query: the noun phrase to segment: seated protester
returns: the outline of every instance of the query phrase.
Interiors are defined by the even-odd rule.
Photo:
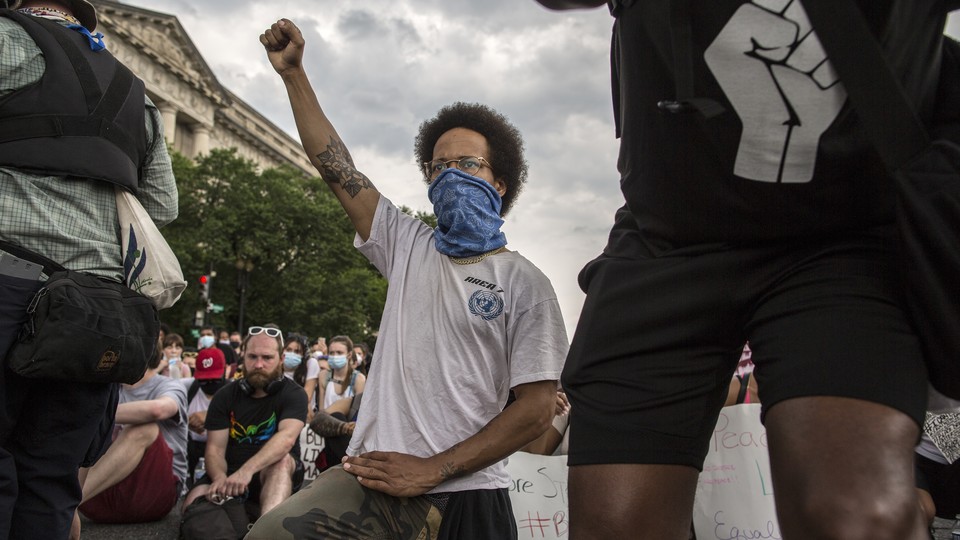
[[[369,374],[369,366],[371,362],[371,352],[369,346],[365,343],[356,343],[353,349],[356,363],[356,369],[365,375]]]
[[[190,377],[190,368],[183,363],[184,342],[182,338],[179,334],[172,333],[164,336],[162,348],[164,360],[160,367],[159,374],[173,378],[183,378]]]
[[[321,392],[323,407],[325,409],[337,401],[354,396],[363,392],[367,378],[355,368],[355,359],[353,342],[348,336],[335,336],[329,341],[327,362],[330,369],[321,373]]]
[[[303,478],[303,468],[299,458],[299,435],[305,423],[307,404],[305,392],[293,381],[283,376],[282,354],[284,347],[281,331],[274,327],[251,327],[241,346],[243,378],[230,383],[214,395],[206,415],[207,445],[205,455],[206,473],[189,492],[185,500],[181,534],[185,539],[216,538],[232,534],[243,536],[249,523],[276,506],[299,488]],[[231,507],[244,502],[242,519],[238,520]],[[232,505],[223,504],[232,499]]]
[[[363,394],[363,393],[336,401],[328,407],[315,413],[309,425],[311,430],[324,438],[324,447],[316,464],[319,473],[331,466],[340,464],[344,456],[354,430]]]
[[[79,512],[93,521],[103,523],[139,523],[155,521],[167,515],[177,502],[186,478],[187,410],[186,391],[180,382],[159,374],[161,366],[161,355],[159,351],[138,383],[121,385],[114,440],[102,458],[91,468],[81,470],[79,475],[83,494]],[[80,519],[76,515],[71,534],[79,538]]]
[[[283,355],[283,372],[284,376],[291,379],[304,389],[309,404],[315,400],[320,400],[315,395],[318,391],[318,379],[320,371],[319,364],[315,357],[305,355],[307,340],[305,336],[295,333],[290,333],[285,340],[285,347]],[[308,412],[307,421],[311,418],[313,412],[312,407]]]
[[[181,379],[187,391],[188,437],[187,448],[188,482],[192,486],[195,469],[200,458],[204,456],[206,446],[207,434],[205,427],[206,414],[214,394],[225,385],[226,363],[223,353],[219,349],[213,348],[207,348],[198,353],[193,378]]]

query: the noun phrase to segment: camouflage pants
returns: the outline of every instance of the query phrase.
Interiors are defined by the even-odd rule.
[[[340,465],[327,470],[315,480],[258,520],[245,539],[250,540],[362,539],[367,540],[436,540],[441,521],[441,513],[424,497],[402,498],[394,497],[362,487],[354,476],[344,471]]]

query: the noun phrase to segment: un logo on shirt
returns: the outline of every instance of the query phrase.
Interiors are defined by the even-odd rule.
[[[471,295],[468,303],[471,314],[480,316],[485,320],[490,320],[496,318],[502,313],[504,304],[502,298],[495,293],[484,290],[478,290]]]

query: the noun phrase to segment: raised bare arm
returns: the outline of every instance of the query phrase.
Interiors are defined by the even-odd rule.
[[[303,52],[305,43],[299,28],[286,18],[275,23],[260,36],[260,41],[266,49],[269,61],[285,84],[302,144],[310,160],[327,183],[344,208],[361,238],[365,241],[369,236],[372,222],[380,194],[366,176],[356,169],[352,158],[344,143],[323,111],[302,65]]]

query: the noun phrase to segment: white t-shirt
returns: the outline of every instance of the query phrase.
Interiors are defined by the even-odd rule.
[[[209,397],[201,390],[197,391],[195,395],[188,405],[188,417],[194,413],[207,411],[213,396]],[[187,430],[190,440],[206,442],[207,438],[207,433],[205,429],[200,435],[191,430]]]
[[[547,277],[518,252],[505,252],[468,265],[458,265],[434,249],[433,228],[401,212],[387,199],[381,195],[368,241],[355,240],[355,245],[385,276],[389,284],[377,345],[377,359],[369,373],[355,431],[347,453],[354,456],[369,451],[395,451],[422,457],[432,456],[472,436],[502,411],[512,386],[559,378],[569,344],[556,295]],[[473,474],[441,483],[433,492],[504,488],[510,486],[504,460]]]

